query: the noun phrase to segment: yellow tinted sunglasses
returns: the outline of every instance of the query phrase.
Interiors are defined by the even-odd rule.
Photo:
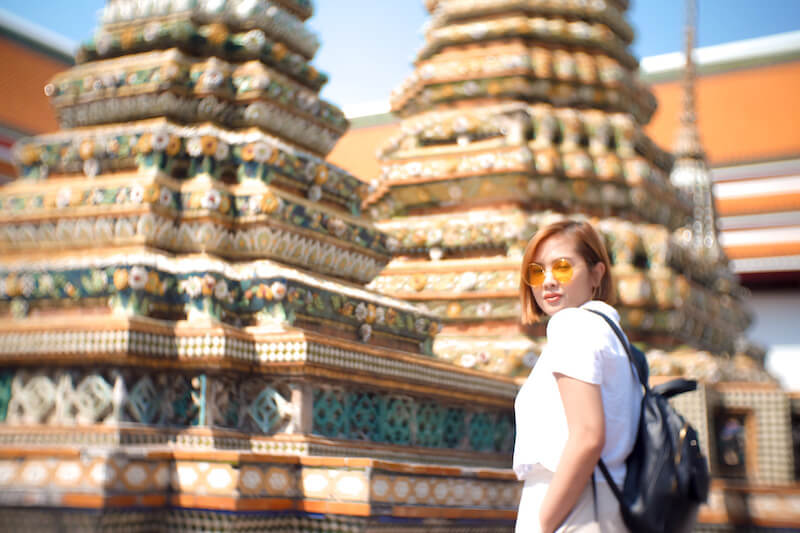
[[[566,284],[573,278],[573,265],[567,258],[559,258],[553,262],[550,271],[554,279],[561,284]],[[532,287],[540,287],[544,282],[546,273],[546,269],[543,265],[534,262],[527,265],[524,275],[523,280],[526,284]]]

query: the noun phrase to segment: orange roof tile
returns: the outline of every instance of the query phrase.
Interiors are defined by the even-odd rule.
[[[700,136],[711,166],[798,156],[800,152],[800,102],[800,60],[788,63],[762,67],[753,67],[725,73],[702,76],[698,79],[696,101]],[[674,144],[680,117],[682,88],[679,80],[650,85],[658,101],[658,108],[646,131],[662,148],[671,149]]]
[[[0,63],[4,72],[0,79],[0,97],[2,101],[0,108],[0,124],[25,132],[38,133],[57,130],[58,126],[55,115],[43,90],[47,82],[57,73],[67,69],[68,65],[13,41],[6,37],[0,37]]]
[[[725,246],[725,251],[730,259],[737,259],[767,257],[800,255],[800,242],[769,242],[771,243],[759,244],[731,245]]]
[[[399,130],[399,122],[393,122],[388,124],[358,128],[352,128],[341,138],[327,158],[330,162],[341,167],[363,181],[370,181],[380,175],[380,167],[376,155],[379,148],[393,135]]]
[[[750,195],[741,197],[721,198],[717,197],[715,200],[717,212],[722,216],[730,216],[789,211],[793,211],[800,210],[800,191],[796,192],[786,192],[758,195]]]

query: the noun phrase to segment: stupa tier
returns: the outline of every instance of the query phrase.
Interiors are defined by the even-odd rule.
[[[70,127],[135,120],[157,116],[192,122],[207,119],[228,127],[258,126],[319,155],[326,155],[348,126],[341,110],[319,98],[317,94],[327,78],[308,63],[320,46],[315,36],[307,29],[297,14],[306,18],[311,7],[302,2],[244,1],[206,1],[144,2],[126,0],[107,4],[102,17],[103,24],[93,39],[80,49],[78,60],[92,60],[57,77],[46,87],[63,126]]]
[[[611,255],[623,323],[632,338],[648,349],[654,374],[679,374],[714,380],[768,380],[757,350],[740,357],[716,357],[748,351],[741,335],[752,319],[741,300],[747,295],[725,262],[697,250],[690,226],[694,214],[692,196],[670,183],[673,156],[653,143],[643,129],[656,107],[652,94],[636,79],[637,62],[626,49],[634,35],[624,18],[627,2],[558,2],[547,0],[444,0],[425,3],[432,14],[413,73],[393,95],[392,110],[403,118],[398,133],[386,142],[379,154],[383,166],[366,202],[379,227],[396,240],[395,258],[369,286],[388,295],[415,301],[445,323],[433,346],[436,356],[460,366],[513,376],[526,374],[542,347],[544,324],[519,331],[519,262],[526,243],[539,226],[562,216],[591,218],[603,235]]]
[[[429,3],[433,16],[427,29],[425,43],[417,56],[417,69],[393,95],[392,110],[404,116],[435,107],[458,106],[466,101],[483,102],[512,99],[531,101],[548,101],[567,106],[595,107],[632,114],[640,124],[647,122],[655,109],[655,99],[633,74],[638,64],[626,48],[633,39],[633,31],[623,17],[623,10],[613,2],[556,2],[536,0],[462,0]]]
[[[360,214],[369,187],[323,159],[347,125],[340,110],[316,96],[326,77],[309,65],[319,43],[303,22],[312,14],[310,2],[298,0],[108,1],[96,36],[81,48],[78,64],[46,86],[62,125],[61,131],[21,141],[15,148],[20,177],[0,189],[0,518],[10,530],[242,531],[248,529],[295,531],[452,531],[472,527],[487,531],[509,531],[513,523],[520,488],[507,468],[513,443],[514,380],[448,364],[432,356],[432,345],[442,320],[412,304],[364,288],[390,260],[398,243]]]

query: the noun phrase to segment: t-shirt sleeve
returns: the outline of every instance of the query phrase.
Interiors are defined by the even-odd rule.
[[[547,326],[547,349],[550,370],[554,373],[559,373],[587,383],[596,384],[602,384],[602,358],[603,350],[608,341],[606,335],[598,328],[587,311],[575,308],[561,310],[551,318]]]

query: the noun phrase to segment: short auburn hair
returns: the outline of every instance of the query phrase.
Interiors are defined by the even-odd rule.
[[[566,235],[574,238],[576,250],[590,268],[599,263],[604,263],[605,271],[595,298],[606,302],[611,305],[615,304],[616,298],[615,289],[611,273],[611,266],[608,254],[603,241],[591,224],[585,221],[571,220],[560,220],[549,224],[539,229],[529,242],[523,255],[520,273],[520,291],[521,317],[522,323],[528,325],[537,322],[541,317],[542,311],[536,302],[531,289],[525,282],[524,278],[527,265],[532,262],[537,250],[544,241],[555,235]]]

